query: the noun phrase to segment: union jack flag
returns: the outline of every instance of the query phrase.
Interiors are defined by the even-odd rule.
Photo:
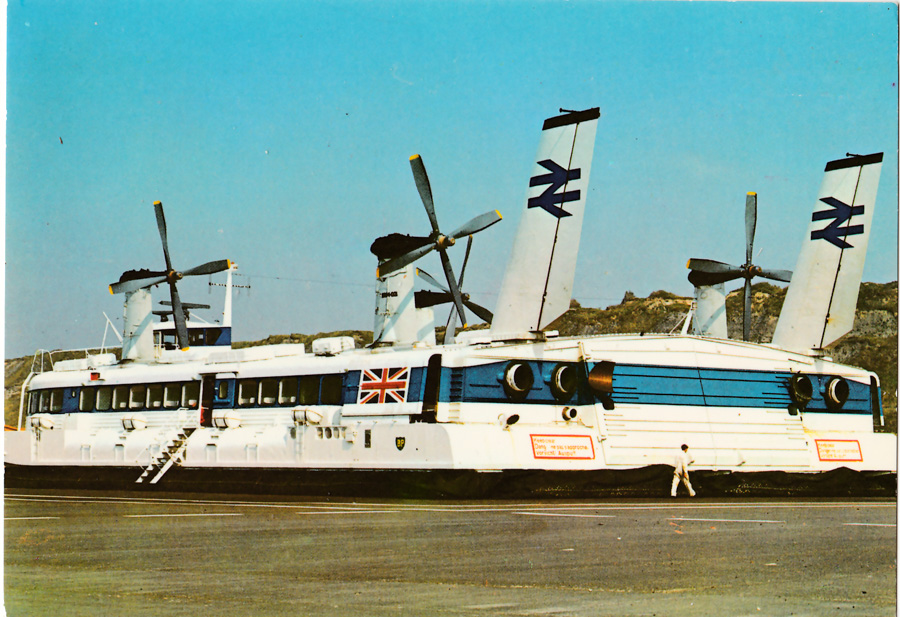
[[[408,366],[403,368],[364,369],[362,371],[357,404],[398,403],[406,402],[410,371]]]

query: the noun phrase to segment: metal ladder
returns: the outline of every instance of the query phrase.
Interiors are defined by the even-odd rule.
[[[147,478],[156,471],[154,476],[149,480],[149,484],[156,484],[169,469],[174,465],[179,463],[183,458],[187,445],[188,439],[197,427],[179,427],[174,437],[170,439],[158,454],[152,457],[150,464],[146,467],[141,475],[134,483],[144,483]]]

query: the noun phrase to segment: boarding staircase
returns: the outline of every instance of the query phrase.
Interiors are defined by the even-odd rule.
[[[151,461],[135,483],[143,483],[150,477],[149,484],[156,484],[173,465],[178,464],[183,460],[189,437],[196,430],[197,426],[189,426],[185,427],[177,427],[158,454],[151,456]]]

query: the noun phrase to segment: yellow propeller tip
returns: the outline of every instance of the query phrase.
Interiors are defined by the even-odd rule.
[[[189,349],[189,347],[185,347],[181,348],[181,351],[188,351]]]
[[[111,295],[115,295],[114,294],[111,284],[110,286],[108,286],[109,292]]]
[[[378,267],[376,270],[376,278],[381,278],[380,275],[380,270]]]
[[[410,157],[410,161],[420,158],[421,158],[419,154],[415,154]]]
[[[748,192],[747,194],[748,196],[752,195],[755,196],[758,194],[755,192]]]
[[[690,269],[690,264],[691,260],[689,259],[686,264],[686,268],[689,269]]]
[[[501,220],[503,218],[501,213],[497,210],[494,211]]]
[[[162,202],[160,201],[155,201],[153,205],[155,206],[158,205],[162,205]]]

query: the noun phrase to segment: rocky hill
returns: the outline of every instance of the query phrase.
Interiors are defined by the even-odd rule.
[[[894,282],[885,284],[862,283],[854,328],[850,333],[828,349],[829,355],[839,362],[857,366],[876,372],[881,378],[885,413],[891,430],[896,433],[897,419],[898,306],[898,284]],[[561,336],[620,333],[665,333],[679,331],[691,304],[691,298],[678,296],[664,291],[657,291],[642,299],[628,292],[622,302],[604,309],[583,307],[573,299],[570,310],[548,327],[559,331]],[[751,341],[770,343],[787,289],[765,283],[752,286],[752,306]],[[32,357],[5,360],[6,389],[5,422],[14,425],[17,415],[20,388],[32,364]],[[235,343],[235,347],[285,343],[305,343],[309,349],[314,339],[326,336],[352,336],[359,347],[372,342],[372,333],[365,331],[343,331],[309,335],[297,334],[273,335],[261,341]],[[729,337],[740,338],[742,330],[742,288],[729,293],[726,301]],[[54,360],[63,359],[62,355],[54,354]],[[439,328],[438,341],[444,335]]]

